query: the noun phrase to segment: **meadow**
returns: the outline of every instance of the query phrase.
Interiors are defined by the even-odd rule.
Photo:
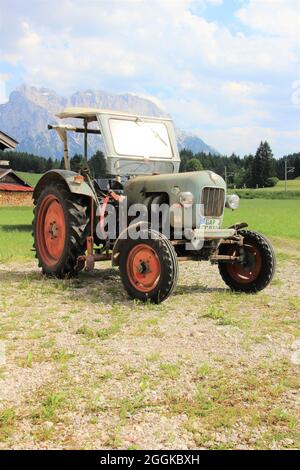
[[[128,299],[123,289],[117,269],[112,269],[109,262],[101,263],[93,273],[82,273],[75,279],[60,280],[43,277],[34,258],[31,233],[32,207],[0,207],[0,348],[6,352],[6,360],[0,363],[0,449],[243,449],[298,449],[300,445],[300,271],[300,202],[296,200],[242,199],[240,209],[233,212],[226,209],[224,225],[246,220],[252,229],[258,230],[270,237],[275,247],[278,262],[275,278],[267,289],[256,295],[232,293],[224,284],[215,265],[195,262],[180,263],[180,274],[177,287],[172,297],[160,305],[144,304]]]
[[[287,185],[285,187],[285,182],[281,180],[277,183],[275,187],[270,188],[266,187],[265,188],[249,189],[242,189],[230,190],[231,193],[236,192],[242,199],[251,199],[255,198],[264,199],[272,199],[276,200],[281,199],[286,200],[295,199],[300,200],[300,178],[295,178],[297,179],[287,181]]]
[[[242,199],[240,207],[236,212],[225,209],[224,226],[229,226],[238,222],[247,222],[251,229],[259,231],[272,238],[279,239],[283,239],[300,240],[300,202],[297,200],[273,200],[251,199]],[[32,246],[31,225],[33,214],[33,209],[29,207],[0,207],[0,261],[31,259],[33,258]]]

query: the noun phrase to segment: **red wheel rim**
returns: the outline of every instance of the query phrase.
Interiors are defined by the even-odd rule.
[[[48,266],[53,266],[59,261],[63,253],[65,244],[66,234],[66,228],[64,211],[62,206],[57,197],[53,195],[48,195],[42,202],[38,212],[37,225],[37,243],[39,252],[42,259]]]
[[[147,293],[153,290],[157,285],[159,281],[161,272],[161,267],[159,258],[155,250],[146,244],[140,244],[131,249],[128,255],[126,266],[128,278],[133,286],[140,292]]]
[[[228,263],[227,268],[228,274],[237,282],[243,284],[247,284],[251,283],[256,280],[259,275],[261,271],[262,265],[262,257],[259,249],[254,244],[246,243],[243,247],[245,251],[245,255],[246,259],[245,263]],[[236,255],[236,248],[232,247],[230,251],[232,255]]]

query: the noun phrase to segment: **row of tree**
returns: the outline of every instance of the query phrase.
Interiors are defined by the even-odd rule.
[[[183,150],[180,152],[181,158],[180,172],[195,171],[205,169],[209,169],[226,178],[229,186],[238,188],[247,187],[251,188],[260,187],[271,186],[275,185],[278,179],[285,179],[285,162],[287,161],[289,167],[294,167],[294,172],[287,174],[290,179],[300,177],[300,152],[288,155],[278,159],[274,158],[272,151],[268,142],[261,142],[255,154],[256,155],[247,155],[242,158],[234,154],[229,156],[200,153],[194,154],[188,150]]]
[[[285,161],[288,161],[288,167],[294,167],[294,172],[288,174],[289,178],[300,177],[300,152],[285,156],[279,159],[274,158],[271,148],[267,142],[261,142],[257,150],[255,155],[246,155],[243,158],[234,154],[229,156],[200,153],[195,154],[188,150],[182,150],[180,153],[181,159],[180,172],[195,171],[205,169],[209,169],[225,177],[229,186],[240,188],[243,187],[256,187],[271,186],[276,184],[277,179],[284,179],[285,175]],[[64,164],[63,160],[53,160],[22,152],[8,151],[0,152],[0,160],[9,160],[11,168],[17,171],[22,171],[36,173],[43,173],[51,169],[60,168],[64,168]],[[105,161],[103,153],[98,150],[89,160],[89,166],[93,175],[99,177],[105,174]],[[74,171],[78,171],[84,162],[82,155],[75,154],[70,160],[71,168]]]
[[[11,168],[16,171],[21,171],[33,173],[43,173],[52,169],[64,169],[64,160],[54,160],[50,158],[46,159],[46,158],[37,156],[29,153],[13,151],[0,151],[0,160],[9,161]],[[97,151],[89,160],[89,166],[94,176],[99,177],[105,173],[105,161],[103,153],[101,151]],[[70,160],[71,170],[78,171],[84,163],[84,160],[82,155],[75,154]]]
[[[21,171],[35,173],[43,173],[53,168],[59,168],[61,163],[60,161],[56,160],[48,159],[41,157],[29,153],[14,151],[0,151],[0,160],[9,161],[11,168],[17,171]]]

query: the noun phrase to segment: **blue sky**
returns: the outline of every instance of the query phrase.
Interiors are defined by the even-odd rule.
[[[276,156],[300,150],[300,0],[84,0],[25,0],[0,0],[0,102],[5,102],[13,89],[22,83],[52,88],[62,95],[90,88],[120,93],[128,92],[151,98],[172,115],[177,125],[183,129],[195,133],[223,153],[235,152],[241,154],[254,153],[261,139],[269,141]]]

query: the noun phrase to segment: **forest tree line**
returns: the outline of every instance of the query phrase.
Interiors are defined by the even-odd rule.
[[[180,172],[193,171],[197,171],[202,169],[211,170],[220,175],[227,180],[228,186],[232,187],[241,188],[245,187],[250,188],[273,186],[280,180],[285,179],[285,160],[287,163],[288,167],[294,167],[294,171],[288,174],[289,179],[300,177],[300,152],[287,155],[278,159],[274,158],[272,151],[268,142],[261,142],[254,156],[250,154],[243,157],[233,154],[229,156],[200,153],[194,154],[188,150],[183,150],[180,152],[181,158]]]
[[[294,172],[287,175],[290,180],[300,176],[300,152],[291,154],[278,159],[274,158],[270,145],[266,142],[261,142],[255,154],[241,157],[233,153],[229,156],[200,153],[195,154],[189,150],[181,150],[180,155],[181,159],[180,172],[196,171],[204,169],[211,170],[225,178],[229,186],[239,188],[246,187],[253,188],[257,187],[274,186],[279,179],[284,179],[285,175],[285,161],[287,161],[289,167],[294,167]],[[50,158],[45,158],[23,152],[9,151],[0,151],[0,160],[9,160],[11,168],[16,171],[21,171],[35,173],[43,173],[46,171],[57,168],[64,168],[64,164],[63,160],[54,160]],[[105,174],[105,160],[102,151],[97,151],[89,160],[89,166],[94,177],[99,177]],[[75,154],[70,160],[71,169],[78,172],[83,162],[82,155]]]

